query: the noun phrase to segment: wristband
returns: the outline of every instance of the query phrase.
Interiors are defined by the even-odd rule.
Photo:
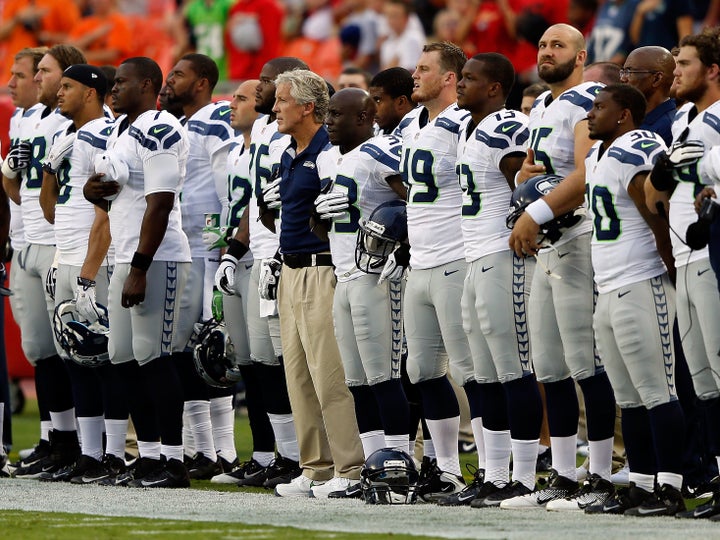
[[[552,210],[545,200],[542,199],[538,199],[525,208],[525,212],[539,225],[546,223],[554,218],[554,214]]]
[[[17,178],[18,175],[16,171],[14,171],[10,168],[8,163],[6,159],[2,164],[1,171],[2,173],[6,178],[13,179]]]
[[[520,175],[521,170],[518,170],[514,176],[514,183],[515,187],[517,187],[519,186],[518,179]]]
[[[77,279],[77,285],[79,285],[85,288],[86,289],[96,286],[96,282],[93,280],[86,278],[85,278],[78,276]]]
[[[228,248],[226,253],[234,257],[239,260],[249,251],[249,247],[244,244],[235,238],[231,238],[228,243]]]
[[[148,255],[143,254],[136,251],[133,256],[131,263],[131,267],[135,268],[144,272],[148,270],[150,266],[153,261],[153,257]]]

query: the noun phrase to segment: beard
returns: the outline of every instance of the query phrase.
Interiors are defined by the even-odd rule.
[[[676,96],[681,99],[694,103],[699,100],[704,96],[708,89],[708,85],[706,81],[702,80],[700,83],[693,87],[688,89],[678,89],[676,92]]]
[[[575,68],[576,59],[572,59],[565,63],[548,67],[540,66],[538,68],[538,74],[541,80],[549,84],[561,82],[569,78]]]

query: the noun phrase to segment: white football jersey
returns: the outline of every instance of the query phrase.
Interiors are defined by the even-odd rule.
[[[585,120],[593,105],[595,97],[604,85],[594,82],[585,82],[567,90],[553,100],[549,90],[537,97],[529,116],[530,138],[529,146],[534,150],[536,163],[545,165],[547,174],[555,174],[565,177],[575,169],[575,138],[574,131],[577,124]],[[555,246],[559,246],[572,239],[591,230],[592,224],[587,219],[565,232]]]
[[[456,104],[452,104],[431,121],[427,121],[427,111],[424,107],[419,114],[413,111],[414,119],[400,130],[403,147],[401,170],[404,180],[409,187],[407,213],[411,260],[411,267],[417,269],[429,269],[464,258],[464,250],[459,209],[462,205],[462,195],[455,169],[461,125],[469,113],[458,108]]]
[[[456,172],[459,178],[463,202],[461,212],[466,261],[470,262],[486,255],[507,250],[510,231],[505,224],[512,194],[507,180],[499,168],[502,159],[512,153],[525,153],[529,135],[527,116],[517,111],[503,109],[495,113],[488,115],[468,134],[464,124],[460,136]]]
[[[269,116],[262,116],[254,122],[251,134],[250,159],[250,176],[255,196],[251,197],[249,205],[249,218],[250,248],[256,259],[261,259],[273,257],[279,247],[279,239],[278,235],[268,230],[259,220],[259,211],[257,203],[257,197],[268,183],[278,174],[281,157],[291,140],[290,136],[277,132],[277,124],[275,120],[271,121]]]
[[[210,255],[202,240],[202,230],[205,225],[205,213],[218,213],[227,216],[227,154],[235,136],[234,131],[229,124],[230,110],[227,100],[206,105],[195,113],[185,124],[188,136],[189,152],[187,159],[186,175],[181,196],[182,226],[188,238],[193,257],[205,258]]]
[[[679,182],[670,198],[669,219],[670,225],[675,234],[671,233],[671,237],[676,268],[700,260],[707,259],[709,255],[708,248],[693,251],[684,243],[686,232],[690,224],[695,223],[698,217],[694,207],[695,196],[704,187],[701,183],[699,172],[699,162],[677,171],[674,175]],[[699,114],[692,103],[686,104],[678,110],[672,127],[673,141],[684,140],[699,140],[703,142],[707,152],[710,148],[720,145],[720,101],[713,104]]]
[[[88,178],[95,172],[94,165],[95,156],[106,151],[107,140],[112,130],[113,121],[103,117],[87,123],[78,130],[70,155],[62,162],[57,172],[59,191],[55,209],[55,234],[59,263],[75,266],[82,266],[86,257],[90,230],[95,219],[95,205],[86,200],[83,194],[83,188]]]
[[[32,113],[24,118],[20,125],[18,140],[31,142],[32,150],[32,156],[29,168],[23,172],[20,188],[23,224],[26,242],[44,245],[53,245],[55,241],[55,236],[52,225],[47,222],[40,206],[39,199],[43,176],[42,164],[51,147],[54,135],[68,126],[71,122],[56,110],[51,110],[41,104],[30,109]]]
[[[129,180],[110,204],[109,212],[111,233],[117,263],[130,263],[138,246],[142,222],[146,208],[146,194],[171,191],[175,193],[174,206],[170,213],[165,235],[153,259],[162,261],[191,262],[191,255],[188,240],[182,229],[179,199],[185,174],[185,166],[188,154],[188,141],[185,129],[175,117],[165,111],[150,110],[141,114],[134,123],[125,129],[127,123],[124,115],[117,119],[107,143],[107,152],[111,152],[127,164],[129,169]],[[144,166],[150,159],[163,155],[169,155],[177,159],[178,169],[171,174],[177,175],[177,183],[173,189],[157,185],[152,176],[145,177]]]
[[[318,156],[316,165],[320,181],[323,186],[332,181],[333,185],[331,191],[347,193],[350,205],[347,218],[333,221],[329,234],[330,247],[336,275],[339,281],[346,281],[362,275],[355,264],[355,251],[360,223],[367,220],[374,209],[379,205],[385,202],[398,199],[398,195],[388,185],[387,178],[399,174],[400,157],[402,146],[400,140],[393,136],[375,136],[345,154],[340,153],[339,147],[332,146],[325,150]]]
[[[10,210],[10,227],[9,236],[12,248],[17,251],[21,250],[25,247],[26,243],[24,232],[21,206],[8,198]],[[20,142],[20,128],[21,124],[25,119],[33,114],[33,110],[44,106],[37,104],[26,110],[20,108],[16,108],[9,122],[9,137],[11,146]]]
[[[238,226],[242,215],[252,198],[252,186],[250,180],[250,153],[249,148],[245,148],[242,135],[236,139],[227,156],[227,182],[229,206],[227,219],[224,224],[232,229]],[[242,262],[252,261],[253,257],[252,252],[248,251],[241,259]]]
[[[666,147],[661,137],[651,131],[633,130],[616,139],[604,153],[600,153],[601,141],[594,145],[585,161],[586,169],[586,195],[589,212],[593,225],[593,231],[591,243],[594,277],[599,293],[606,293],[628,285],[656,277],[663,274],[666,270],[656,246],[654,235],[627,191],[630,182],[637,174],[649,172],[658,156]]]

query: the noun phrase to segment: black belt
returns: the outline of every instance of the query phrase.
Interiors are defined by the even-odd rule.
[[[326,253],[311,254],[307,253],[302,253],[298,254],[283,254],[283,262],[289,267],[294,269],[306,267],[325,266],[333,266],[331,255]]]

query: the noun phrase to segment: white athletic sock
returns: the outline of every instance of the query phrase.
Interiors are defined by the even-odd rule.
[[[589,472],[599,475],[604,479],[610,481],[612,473],[612,457],[614,437],[610,437],[606,439],[594,441],[588,441],[589,453]]]
[[[720,470],[720,456],[715,456],[716,458],[717,465],[719,470]]]
[[[483,437],[485,445],[486,464],[485,469],[485,481],[489,481],[500,484],[505,484],[509,482],[509,465],[511,453],[511,438],[509,430],[493,431],[483,428]]]
[[[299,461],[299,450],[294,422],[292,414],[274,414],[268,413],[268,417],[272,426],[275,437],[278,453],[285,458],[295,461]]]
[[[102,436],[104,425],[104,416],[97,416],[95,417],[78,417],[79,433],[81,436],[81,450],[82,454],[98,460],[102,458],[103,453],[102,440]]]
[[[385,447],[386,444],[385,439],[385,434],[381,429],[368,432],[360,433],[359,436],[362,444],[365,460],[375,451]]]
[[[412,456],[410,452],[411,447],[408,434],[394,435],[387,435],[387,433],[384,437],[385,442],[385,446],[389,448],[396,448],[401,450],[407,453]]]
[[[484,433],[482,421],[482,417],[479,417],[471,419],[471,426],[473,433],[477,451],[478,459],[478,469],[486,469],[486,458],[484,438]]]
[[[4,402],[0,402],[0,456],[5,454],[3,446],[4,411]]]
[[[432,459],[436,459],[436,453],[434,444],[432,438],[423,440],[423,456]]]
[[[512,481],[519,481],[529,489],[534,490],[535,486],[536,464],[537,462],[539,439],[531,440],[523,440],[511,439],[511,443],[513,458],[513,466]]]
[[[636,473],[629,471],[629,482],[633,482],[637,487],[652,493],[654,490],[655,480],[655,476],[646,474]]]
[[[166,460],[174,459],[183,462],[183,447],[180,445],[161,445],[161,455],[165,456]]]
[[[74,407],[67,410],[59,412],[50,412],[51,421],[54,430],[67,432],[76,431],[75,411]]]
[[[436,420],[425,419],[432,438],[437,456],[437,464],[440,470],[457,475],[461,475],[459,460],[458,442],[460,419],[460,416]]]
[[[206,457],[213,461],[217,459],[216,451],[213,439],[210,415],[210,402],[203,400],[193,400],[184,402],[184,409],[187,413],[188,422],[193,434],[194,444],[196,453],[201,453]]]
[[[573,481],[577,480],[576,464],[577,442],[577,434],[564,437],[551,437],[552,459],[552,468],[561,476]]]
[[[126,419],[105,419],[106,445],[106,453],[124,459],[127,434],[128,420]]]
[[[137,443],[139,456],[142,457],[152,459],[160,459],[161,453],[161,445],[159,441],[147,442],[138,440]]]
[[[657,472],[657,483],[659,487],[665,484],[670,485],[678,490],[682,489],[683,475],[669,472]]]
[[[538,444],[537,451],[538,456],[545,452],[549,447],[545,445],[542,444]]]
[[[194,437],[190,425],[190,421],[188,417],[187,410],[184,403],[183,418],[183,423],[182,438],[184,450],[184,454],[191,458],[195,455]]]
[[[52,429],[52,421],[50,420],[40,421],[40,437],[42,440],[49,441],[49,433]]]
[[[232,405],[232,396],[210,398],[210,414],[214,444],[218,455],[231,464],[237,457],[237,453],[234,440],[234,411]]]
[[[256,451],[252,453],[252,459],[258,462],[261,466],[266,467],[275,459],[275,454],[272,452],[260,452]]]

